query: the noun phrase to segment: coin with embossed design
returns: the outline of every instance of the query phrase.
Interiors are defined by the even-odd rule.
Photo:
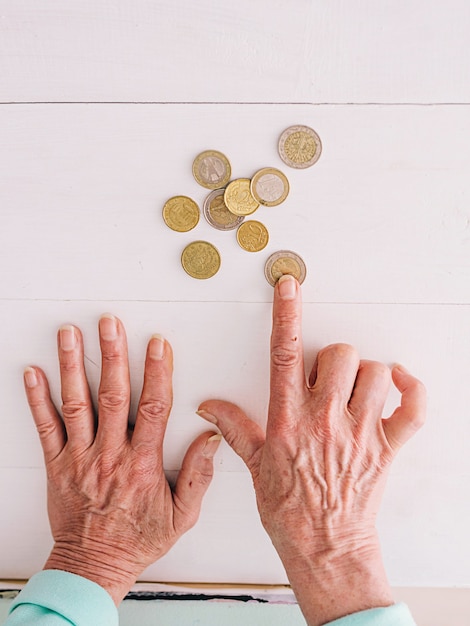
[[[301,125],[296,125],[288,128],[281,134],[278,146],[280,158],[289,166],[298,169],[306,168],[315,164],[318,160],[321,154],[322,146],[320,138],[316,132],[309,127]]]
[[[239,216],[245,216],[254,213],[259,207],[259,203],[252,195],[250,189],[250,179],[244,178],[233,180],[225,189],[224,198],[225,203],[230,212]]]
[[[186,196],[174,196],[167,201],[163,208],[163,218],[168,227],[177,232],[186,232],[192,229],[198,224],[200,215],[199,207],[195,201]]]
[[[231,173],[231,166],[226,156],[220,152],[213,150],[208,150],[199,154],[194,160],[192,167],[193,175],[196,181],[203,187],[211,189],[217,189],[225,186],[230,179]]]
[[[300,256],[292,251],[283,250],[273,253],[267,260],[265,266],[265,277],[271,286],[275,286],[276,283],[282,275],[289,274],[295,277],[301,285],[305,279],[306,273],[306,267],[304,262]]]
[[[245,222],[238,228],[236,237],[239,244],[245,250],[252,252],[259,252],[267,246],[269,239],[269,234],[267,229],[261,222],[254,220],[250,220]]]
[[[215,228],[223,231],[232,230],[238,227],[244,220],[244,216],[237,216],[228,210],[225,204],[224,197],[225,189],[219,189],[211,192],[206,198],[204,202],[203,209],[204,215],[208,223]]]
[[[279,170],[275,168],[263,168],[254,174],[251,180],[250,189],[253,196],[257,201],[265,206],[275,206],[283,202],[286,198],[289,192],[289,183],[287,177]]]
[[[182,253],[181,260],[183,268],[191,277],[199,279],[206,279],[215,275],[219,269],[221,264],[221,259],[218,251],[211,243],[204,241],[194,241],[185,247]]]

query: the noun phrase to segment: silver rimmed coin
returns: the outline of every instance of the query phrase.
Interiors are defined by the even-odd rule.
[[[265,206],[275,206],[283,202],[286,198],[289,192],[289,181],[283,172],[275,168],[263,168],[254,174],[251,180],[250,189],[252,196],[261,204]]]
[[[208,150],[199,154],[194,160],[192,167],[193,176],[198,183],[202,186],[209,189],[217,189],[226,186],[231,176],[231,166],[229,161],[225,155],[220,152],[213,150]]]
[[[308,168],[316,163],[320,157],[322,149],[321,139],[311,127],[300,125],[288,127],[281,135],[278,146],[280,158],[289,166],[298,169]]]
[[[244,216],[238,216],[233,214],[227,207],[224,200],[225,189],[218,189],[211,192],[206,198],[203,205],[203,211],[205,218],[210,225],[219,230],[226,231],[236,229],[244,220]]]
[[[274,252],[267,260],[265,266],[265,276],[270,285],[274,287],[276,283],[282,275],[289,274],[295,277],[301,285],[306,278],[306,267],[302,258],[297,254],[291,251],[285,250]]]

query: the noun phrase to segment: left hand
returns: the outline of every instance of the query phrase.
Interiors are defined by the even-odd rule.
[[[63,326],[58,334],[62,402],[62,418],[52,403],[46,376],[39,367],[30,367],[25,370],[25,386],[28,400],[44,452],[48,482],[48,513],[55,544],[44,569],[64,570],[86,577],[104,587],[118,604],[145,568],[166,553],[184,532],[193,526],[198,519],[201,503],[212,477],[214,455],[221,437],[212,432],[205,432],[192,443],[185,455],[175,488],[171,490],[163,472],[162,447],[165,430],[172,403],[172,349],[160,336],[151,337],[147,350],[143,387],[133,432],[129,428],[130,383],[125,330],[121,322],[112,315],[103,315],[99,324],[102,365],[101,379],[98,396],[98,410],[95,416],[84,368],[82,334],[76,326]]]

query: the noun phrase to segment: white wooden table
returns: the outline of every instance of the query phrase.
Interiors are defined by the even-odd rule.
[[[99,376],[96,323],[101,312],[110,311],[121,317],[128,331],[134,388],[139,394],[144,346],[151,332],[161,332],[175,350],[175,403],[166,438],[165,466],[171,477],[178,469],[186,445],[206,425],[193,413],[201,400],[214,395],[236,401],[263,423],[267,404],[271,289],[263,277],[264,260],[272,251],[285,248],[298,251],[306,261],[304,329],[308,363],[322,345],[340,340],[355,344],[365,358],[404,363],[428,384],[430,417],[425,429],[401,452],[393,468],[379,524],[387,568],[393,585],[460,586],[468,584],[470,501],[468,497],[470,427],[468,377],[470,369],[470,64],[468,51],[470,6],[463,0],[444,3],[396,2],[252,2],[117,2],[0,0],[0,261],[1,267],[0,436],[0,577],[25,578],[41,567],[50,546],[41,451],[22,392],[22,368],[31,362],[44,367],[59,398],[54,336],[60,323],[75,323],[84,330],[89,378],[95,391]],[[144,573],[145,580],[212,582],[283,583],[286,576],[257,518],[250,478],[241,462],[224,443],[216,459],[216,474],[197,526],[164,558]],[[206,194],[191,177],[191,162],[197,153],[208,148],[221,149],[231,160],[234,176],[250,176],[262,166],[280,167],[289,177],[292,191],[284,204],[255,214],[270,230],[269,248],[253,255],[238,248],[234,234],[217,232],[202,220],[196,230],[182,235],[168,230],[161,219],[161,206],[169,196],[185,193],[201,203]],[[322,159],[310,170],[292,171],[280,161],[275,145],[282,129],[299,122],[315,127],[323,142]],[[209,281],[193,281],[182,270],[178,260],[184,245],[195,238],[212,240],[222,254],[222,270]],[[399,396],[392,394],[386,412],[391,412]]]

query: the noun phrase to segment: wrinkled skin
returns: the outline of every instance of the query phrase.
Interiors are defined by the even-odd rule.
[[[305,375],[301,334],[301,299],[299,284],[292,277],[283,277],[275,287],[271,349],[271,393],[266,433],[236,405],[220,400],[209,400],[200,405],[198,414],[219,427],[225,439],[246,463],[252,475],[261,520],[279,554],[309,625],[316,626],[360,610],[393,604],[393,600],[383,567],[375,523],[388,469],[399,449],[424,423],[426,398],[423,385],[400,365],[391,369],[380,363],[360,359],[356,349],[346,344],[331,345],[320,351],[308,379]],[[402,396],[401,404],[387,420],[381,417],[392,379]]]
[[[39,367],[29,367],[25,372],[25,386],[28,400],[44,451],[48,484],[48,512],[55,545],[44,569],[60,569],[84,576],[104,587],[118,604],[144,569],[166,553],[184,532],[194,525],[198,517],[203,496],[212,478],[213,458],[221,437],[206,431],[192,443],[185,456],[174,490],[171,490],[163,472],[162,451],[163,438],[172,403],[172,352],[169,343],[155,335],[148,344],[143,387],[134,429],[129,429],[130,388],[126,338],[123,325],[117,318],[105,314],[99,323],[102,367],[97,416],[94,412],[83,363],[83,339],[78,327],[64,326],[57,336],[61,378],[62,409],[61,416],[51,402],[47,379]]]

